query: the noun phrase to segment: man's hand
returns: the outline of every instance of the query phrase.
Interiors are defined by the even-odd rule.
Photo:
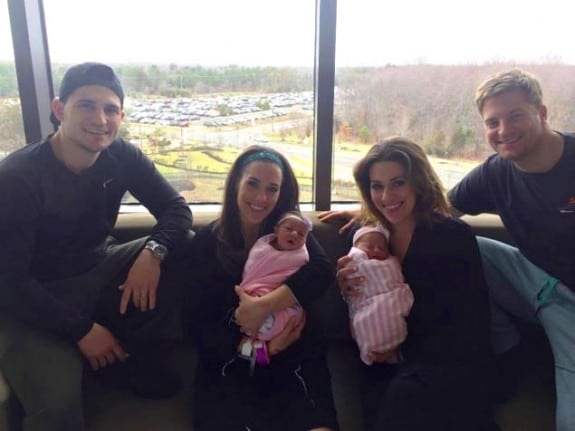
[[[141,311],[145,311],[154,309],[156,305],[156,297],[160,273],[160,261],[154,257],[151,251],[145,249],[140,252],[138,257],[133,264],[124,283],[118,287],[123,292],[120,304],[120,313],[124,314],[131,299],[135,307]]]
[[[95,322],[89,332],[77,342],[77,346],[82,354],[88,361],[93,370],[97,370],[112,364],[117,360],[124,361],[128,356],[116,338],[104,327]]]
[[[266,306],[264,301],[262,301],[261,297],[255,297],[251,296],[238,286],[236,286],[235,291],[238,296],[240,301],[238,306],[235,311],[234,316],[237,325],[240,326],[240,330],[246,335],[255,336],[262,325],[271,312]]]
[[[299,320],[298,316],[292,316],[288,321],[285,327],[278,335],[268,342],[268,354],[271,356],[275,355],[283,351],[300,338],[303,329],[305,325],[305,312],[302,312],[301,320]]]
[[[358,286],[364,282],[364,277],[355,275],[357,268],[356,266],[351,264],[353,259],[349,256],[343,256],[337,260],[337,266],[336,279],[341,293],[344,297],[355,296],[359,294]]]
[[[346,223],[339,229],[338,234],[344,234],[351,229],[354,224],[359,218],[361,214],[361,210],[341,210],[333,211],[327,211],[319,213],[318,218],[320,221],[328,223],[328,222],[333,221],[342,220]]]

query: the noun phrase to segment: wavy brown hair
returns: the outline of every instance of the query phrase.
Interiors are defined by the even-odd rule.
[[[397,163],[402,166],[406,179],[416,193],[416,202],[414,210],[414,215],[417,222],[431,222],[438,216],[448,216],[449,208],[441,181],[432,167],[425,153],[419,145],[409,139],[401,137],[389,137],[371,147],[363,158],[355,165],[353,174],[362,199],[362,222],[367,223],[378,221],[388,226],[390,225],[381,213],[380,213],[371,199],[370,189],[371,185],[369,174],[372,166],[376,163],[388,161]]]

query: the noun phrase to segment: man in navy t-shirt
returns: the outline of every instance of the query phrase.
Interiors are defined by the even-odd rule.
[[[473,170],[449,192],[449,199],[456,210],[471,215],[488,212],[498,213],[518,248],[486,238],[478,238],[492,302],[492,340],[495,353],[502,357],[518,350],[519,335],[508,314],[540,323],[546,331],[554,356],[557,399],[556,421],[557,431],[575,430],[575,309],[575,135],[553,131],[547,122],[548,115],[538,80],[530,74],[519,70],[512,70],[491,76],[477,88],[475,100],[483,121],[486,139],[496,153]]]

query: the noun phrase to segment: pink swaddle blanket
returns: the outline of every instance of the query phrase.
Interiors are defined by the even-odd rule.
[[[276,249],[269,243],[275,238],[275,234],[269,234],[259,238],[250,250],[243,272],[243,278],[240,286],[244,291],[252,296],[262,296],[276,289],[292,274],[309,261],[308,251],[305,245],[297,250],[283,251]],[[257,336],[259,340],[267,341],[273,338],[283,329],[290,318],[295,315],[302,316],[302,308],[298,305],[294,305],[269,316],[259,330]]]
[[[365,278],[365,282],[358,287],[360,291],[359,295],[348,297],[348,306],[350,319],[363,362],[371,366],[371,362],[367,356],[369,352],[386,352],[396,347],[404,341],[407,335],[407,327],[405,319],[411,308],[414,298],[409,286],[405,283],[399,262],[392,256],[384,260],[368,259],[366,253],[353,246],[349,253],[358,269],[358,273]]]

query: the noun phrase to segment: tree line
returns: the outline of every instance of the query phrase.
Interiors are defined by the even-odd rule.
[[[536,64],[518,65],[507,63],[494,63],[482,65],[442,66],[420,64],[400,66],[393,65],[369,68],[337,68],[336,73],[336,86],[334,128],[336,142],[352,142],[374,143],[386,136],[397,134],[407,136],[422,144],[430,154],[450,158],[481,158],[487,149],[483,141],[481,120],[473,102],[474,90],[481,81],[496,71],[519,67],[535,74],[541,81],[544,92],[544,103],[548,106],[550,125],[557,130],[569,130],[575,122],[575,66],[560,64]],[[120,64],[114,66],[122,80],[126,94],[133,98],[162,97],[201,97],[214,94],[271,93],[313,91],[313,70],[309,68],[248,67],[233,65],[222,67],[205,67],[201,66]],[[24,140],[18,106],[9,101],[18,97],[17,81],[13,63],[0,63],[0,151],[6,151],[21,145]],[[70,64],[58,64],[53,66],[53,81],[57,86]]]
[[[494,63],[484,65],[442,66],[427,65],[389,66],[378,68],[351,68],[338,70],[337,90],[340,94],[336,99],[335,127],[339,135],[349,134],[350,138],[370,143],[391,135],[404,135],[422,144],[429,154],[447,158],[459,158],[482,159],[490,150],[484,142],[482,121],[474,103],[474,93],[477,86],[485,79],[494,73],[513,68],[520,68],[536,75],[540,80],[543,90],[543,102],[548,106],[548,119],[552,128],[566,131],[573,130],[575,123],[575,66],[559,64],[533,64],[519,65],[507,63]]]

